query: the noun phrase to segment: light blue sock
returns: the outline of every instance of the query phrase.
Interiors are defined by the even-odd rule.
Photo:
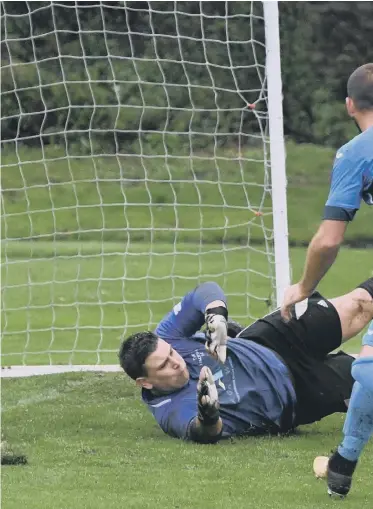
[[[344,438],[342,444],[338,447],[338,451],[342,456],[351,461],[357,461],[364,447],[373,433],[373,391],[370,389],[373,376],[373,357],[366,357],[355,360],[352,366],[352,375],[357,380],[354,385],[343,430]]]

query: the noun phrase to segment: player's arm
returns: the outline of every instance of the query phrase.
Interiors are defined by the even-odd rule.
[[[149,407],[155,418],[164,432],[173,437],[181,439],[203,443],[215,443],[220,439],[222,432],[222,422],[219,412],[219,408],[218,393],[210,369],[205,366],[201,370],[197,387],[197,395],[193,390],[186,394],[182,391],[171,398],[159,402],[149,403]]]
[[[221,437],[223,425],[220,417],[219,408],[218,392],[210,369],[204,366],[201,370],[197,387],[198,410],[198,414],[190,423],[188,429],[188,438],[193,441],[200,443],[216,443]]]
[[[305,298],[312,294],[320,281],[334,263],[343,240],[348,225],[353,219],[360,205],[362,190],[362,180],[363,168],[359,160],[352,161],[341,149],[336,156],[331,178],[330,190],[324,211],[323,221],[309,246],[302,278],[299,283]]]
[[[212,315],[220,315],[227,318],[228,314],[226,306],[226,300],[224,292],[216,282],[207,282],[198,286],[192,291],[185,295],[181,302],[176,305],[162,320],[157,327],[156,332],[163,340],[171,340],[188,338],[197,332]]]
[[[307,251],[306,261],[302,278],[299,283],[303,294],[303,298],[307,297],[314,291],[318,284],[333,264],[336,258],[343,240],[348,223],[344,221],[330,220],[324,220],[312,240]]]
[[[206,341],[205,345],[207,350],[214,358],[222,363],[225,363],[227,348],[226,346],[228,338],[228,311],[226,305],[223,301],[218,300],[212,302],[206,306],[205,311],[206,335]]]
[[[286,320],[291,319],[291,307],[311,295],[321,280],[335,261],[344,237],[348,224],[353,218],[360,206],[362,189],[362,177],[363,167],[360,161],[350,161],[342,152],[338,152],[335,161],[332,174],[330,191],[324,213],[324,219],[309,246],[302,278],[299,282],[291,286],[286,290],[281,309],[281,315]]]

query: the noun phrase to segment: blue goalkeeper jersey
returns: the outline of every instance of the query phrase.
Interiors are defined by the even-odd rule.
[[[373,205],[373,126],[351,140],[337,151],[332,171],[330,191],[326,204],[324,214],[324,219],[351,221],[363,200],[369,205]]]
[[[191,421],[197,414],[197,382],[202,367],[207,366],[211,369],[217,386],[220,404],[220,413],[223,423],[223,436],[228,437],[234,435],[262,433],[268,431],[284,431],[284,427],[288,429],[293,422],[296,397],[288,369],[284,363],[270,350],[249,340],[241,339],[229,339],[227,347],[227,358],[224,366],[214,360],[205,349],[204,342],[205,338],[203,332],[198,332],[204,323],[204,312],[206,305],[215,300],[225,301],[224,293],[216,283],[204,283],[185,296],[159,324],[155,331],[158,336],[169,343],[185,360],[190,376],[188,383],[182,388],[171,393],[158,395],[144,388],[141,396],[164,432],[174,437],[188,439],[188,428]]]

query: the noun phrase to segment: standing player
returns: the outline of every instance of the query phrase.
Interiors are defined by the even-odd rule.
[[[303,276],[301,280],[286,291],[281,310],[282,317],[286,320],[290,320],[292,306],[310,296],[335,260],[344,237],[347,226],[359,208],[363,199],[368,205],[373,205],[373,63],[368,63],[356,69],[348,79],[346,105],[348,113],[356,121],[361,133],[337,151],[332,174],[330,192],[325,208],[324,219],[309,246]],[[353,473],[363,449],[373,432],[373,321],[363,339],[363,346],[359,357],[352,365],[352,376],[356,379],[344,427],[344,440],[327,463],[328,493],[346,496],[350,489]],[[370,221],[370,233],[373,233],[373,221]],[[373,288],[366,289],[373,295]]]

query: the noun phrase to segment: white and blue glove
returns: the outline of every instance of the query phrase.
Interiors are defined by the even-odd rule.
[[[206,426],[211,426],[216,424],[219,419],[219,406],[218,393],[211,370],[207,366],[203,366],[201,370],[197,386],[198,406],[198,418],[201,423]]]
[[[209,353],[217,360],[222,363],[224,363],[226,359],[227,345],[226,347],[228,336],[227,331],[228,327],[227,326],[228,312],[226,308],[222,306],[207,309],[205,313],[206,333],[206,340],[205,346]]]

